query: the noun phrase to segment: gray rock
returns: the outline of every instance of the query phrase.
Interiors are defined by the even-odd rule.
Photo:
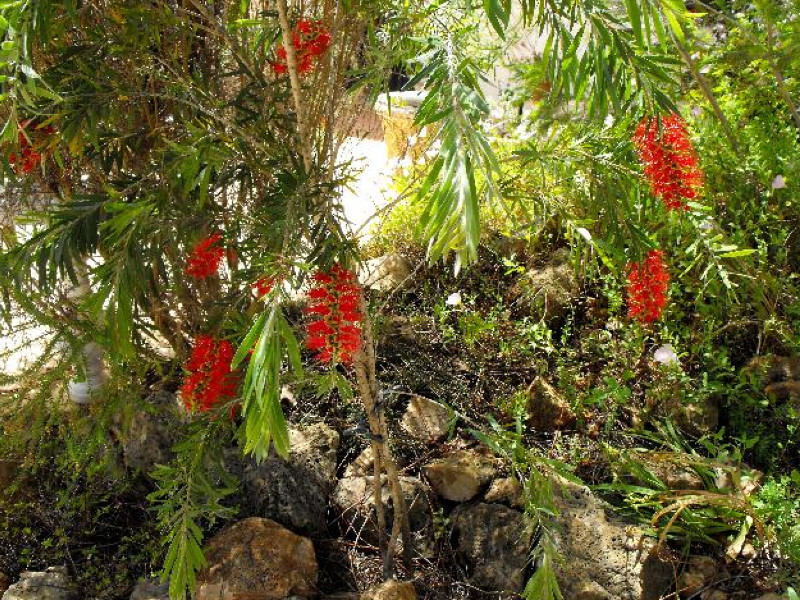
[[[297,535],[269,519],[252,518],[237,522],[221,531],[210,540],[205,554],[209,565],[198,573],[195,600],[243,600],[247,599],[270,600],[283,600],[292,595],[307,597],[314,595],[318,576],[318,569],[313,543],[308,539]]]
[[[18,582],[10,586],[2,596],[3,600],[73,600],[76,596],[74,584],[69,576],[65,567],[51,567],[42,572],[23,572]]]
[[[242,483],[238,499],[241,516],[254,516],[270,518],[294,531],[309,534],[321,534],[326,530],[328,498],[335,482],[336,470],[336,454],[339,443],[339,433],[323,423],[317,423],[301,429],[290,428],[291,453],[287,461],[274,454],[258,465],[251,457],[243,457],[238,450],[231,450],[226,455],[226,464],[229,472],[238,477]]]
[[[167,464],[173,457],[172,447],[178,439],[178,430],[183,419],[174,394],[158,391],[150,395],[145,401],[143,408],[135,412],[127,423],[117,423],[118,435],[122,443],[123,457],[127,467],[149,473],[156,464]]]
[[[130,600],[169,600],[169,583],[160,583],[156,580],[144,580],[137,583],[130,597]]]
[[[471,451],[459,451],[448,457],[431,462],[424,466],[422,470],[435,493],[441,497],[450,501],[463,502],[474,498],[481,490],[494,476],[496,472],[493,460],[487,457]]]
[[[645,536],[643,529],[616,518],[609,507],[585,487],[563,480],[554,483],[556,502],[559,513],[557,519],[558,527],[552,528],[556,546],[564,560],[558,568],[558,578],[564,597],[576,600],[591,600],[597,598],[606,598],[616,600],[658,600],[674,583],[672,566],[658,558],[653,540]]]
[[[531,544],[531,534],[526,531],[524,519],[521,512],[499,504],[477,503],[476,504],[459,506],[452,514],[453,527],[452,532],[454,548],[465,563],[470,581],[473,585],[489,591],[505,591],[519,594],[522,590],[525,582],[525,572]]]
[[[453,411],[441,404],[418,395],[413,395],[410,400],[401,422],[401,428],[411,437],[425,443],[432,443],[440,440],[445,437],[448,433],[453,415]]]
[[[341,523],[346,532],[353,536],[374,544],[378,542],[378,523],[373,494],[373,476],[359,476],[340,479],[332,495],[332,502],[341,515]],[[409,525],[411,530],[424,546],[432,531],[431,507],[429,502],[427,486],[417,478],[400,476],[400,480],[409,514]],[[387,531],[391,529],[392,513],[391,495],[385,475],[382,479],[381,494],[386,511]]]

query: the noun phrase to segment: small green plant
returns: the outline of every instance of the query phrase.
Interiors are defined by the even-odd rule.
[[[781,565],[786,572],[792,585],[800,585],[800,579],[797,575],[796,565],[800,564],[800,472],[793,470],[790,475],[768,478],[763,484],[753,500],[753,505],[757,514],[765,521],[767,538],[773,540],[779,550],[778,554]]]

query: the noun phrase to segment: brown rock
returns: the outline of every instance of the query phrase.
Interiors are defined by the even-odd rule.
[[[480,491],[495,475],[494,460],[471,451],[460,451],[450,456],[430,463],[423,467],[423,471],[435,493],[445,499],[458,502],[465,502],[475,497]]]
[[[757,600],[788,600],[788,596],[786,595],[780,595],[773,593],[769,593],[767,594],[762,596],[756,599]]]
[[[757,356],[752,359],[745,368],[748,371],[762,377],[765,383],[772,383],[795,380],[800,380],[800,357],[772,356]]]
[[[574,268],[570,260],[570,253],[568,249],[564,248],[554,252],[547,263],[540,267],[531,269],[511,291],[511,295],[521,299],[527,304],[532,314],[537,315],[542,315],[546,318],[559,317],[564,315],[572,300],[577,295],[579,287]]]
[[[11,459],[0,459],[0,493],[7,489],[14,481],[16,479],[20,465],[19,461]]]
[[[4,573],[0,572],[0,593],[5,592],[12,583],[11,578]],[[0,599],[2,596],[0,594]]]
[[[441,404],[418,395],[414,395],[410,401],[401,422],[401,428],[410,436],[424,443],[433,443],[445,437],[449,430],[453,412],[445,406]]]
[[[773,397],[777,400],[782,402],[789,401],[800,401],[800,381],[784,381],[767,385],[764,390],[765,393]]]
[[[701,594],[701,600],[729,600],[729,595],[725,592],[721,590],[707,590]]]
[[[206,554],[209,565],[198,574],[195,600],[283,600],[290,595],[310,596],[314,594],[318,574],[315,553],[311,541],[293,533],[271,520],[254,517],[236,523],[220,532],[210,540]]]
[[[498,503],[517,508],[521,508],[524,504],[523,497],[523,488],[519,481],[514,478],[500,478],[493,480],[484,497],[485,502],[490,503]]]
[[[417,594],[413,584],[410,582],[399,582],[395,580],[388,580],[382,584],[364,593],[361,600],[417,600]]]
[[[527,405],[528,423],[538,431],[552,431],[572,427],[576,421],[576,417],[568,401],[552,386],[543,377],[537,377],[531,384],[527,391],[528,400]]]

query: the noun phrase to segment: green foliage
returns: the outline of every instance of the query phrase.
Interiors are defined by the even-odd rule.
[[[206,563],[202,548],[203,538],[203,527],[212,527],[217,520],[230,518],[234,511],[222,504],[222,500],[236,490],[236,484],[223,468],[218,436],[225,435],[225,427],[221,418],[213,423],[198,421],[192,424],[186,435],[174,448],[176,458],[171,465],[158,465],[152,475],[158,488],[148,496],[148,500],[156,506],[159,524],[164,533],[163,543],[167,546],[162,572],[162,581],[169,581],[170,598],[182,600],[195,589],[196,574]]]
[[[279,302],[273,301],[256,321],[240,346],[232,362],[232,368],[236,368],[252,348],[253,354],[246,371],[243,395],[243,414],[245,418],[245,452],[252,453],[259,462],[269,455],[271,441],[279,455],[286,457],[289,452],[289,440],[288,431],[280,404],[280,377],[284,354],[288,354],[289,362],[297,375],[302,375],[302,370],[299,347],[292,329],[281,312]]]
[[[706,458],[691,448],[668,421],[659,434],[643,434],[642,439],[660,444],[656,450],[641,448],[619,450],[606,446],[604,450],[614,473],[613,483],[595,486],[600,491],[621,497],[624,511],[652,529],[662,540],[671,539],[679,541],[687,548],[693,543],[700,542],[716,545],[743,530],[745,535],[754,523],[759,536],[763,538],[763,526],[754,509],[748,496],[740,492],[739,471],[727,467],[718,457]],[[665,480],[667,471],[676,469],[695,474],[703,483],[706,489],[694,490],[672,490]],[[735,474],[732,487],[717,488],[716,470]]]
[[[523,596],[526,600],[560,600],[562,596],[556,577],[555,566],[560,559],[553,534],[558,525],[555,520],[558,515],[553,488],[563,479],[576,483],[581,483],[569,470],[567,465],[544,456],[535,449],[525,447],[523,439],[524,428],[521,418],[517,417],[512,427],[504,427],[492,417],[488,416],[489,428],[486,432],[472,430],[473,435],[510,464],[513,475],[523,483],[524,513],[528,525],[534,533],[537,542],[531,553],[531,560],[536,566],[536,570],[525,586]]]
[[[753,504],[756,512],[766,523],[767,536],[775,540],[779,552],[780,562],[789,575],[795,566],[800,563],[800,472],[793,470],[790,475],[769,478],[764,482],[753,500]],[[796,573],[790,581],[795,585],[800,585]]]
[[[36,369],[32,380],[22,376],[4,381],[0,402],[3,419],[0,425],[0,459],[14,471],[13,482],[0,492],[0,570],[11,575],[27,570],[41,570],[48,566],[63,564],[69,566],[72,575],[86,595],[101,600],[113,600],[126,592],[142,575],[147,575],[158,558],[157,532],[151,523],[143,497],[146,484],[137,478],[126,474],[120,465],[111,430],[117,418],[138,391],[127,380],[123,388],[109,384],[103,391],[107,403],[85,410],[69,404],[62,383],[73,375],[75,356],[67,352],[63,359],[43,373]]]

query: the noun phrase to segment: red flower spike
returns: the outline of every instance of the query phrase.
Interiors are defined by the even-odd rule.
[[[321,22],[309,19],[299,19],[292,34],[292,45],[295,51],[298,72],[301,76],[310,73],[315,65],[315,60],[327,51],[331,43],[331,36]],[[285,74],[287,70],[287,54],[284,46],[280,46],[276,51],[276,61],[270,63],[275,74]]]
[[[238,378],[229,368],[234,354],[232,344],[226,340],[217,340],[207,335],[198,335],[191,355],[184,367],[187,374],[179,392],[185,407],[188,411],[208,412],[218,405],[235,397]]]
[[[216,274],[222,261],[225,252],[224,248],[216,245],[222,238],[221,234],[217,232],[201,241],[195,245],[187,261],[187,265],[185,269],[186,274],[197,279],[204,279],[212,276]]]
[[[20,124],[20,129],[18,135],[18,143],[20,150],[20,155],[13,153],[9,155],[9,162],[17,174],[28,174],[32,172],[42,160],[42,154],[36,149],[37,143],[35,138],[41,136],[48,136],[52,135],[54,131],[52,127],[48,126],[43,127],[35,126],[33,120],[29,120]],[[25,131],[32,125],[34,125],[28,133]]]
[[[316,359],[322,363],[338,362],[347,365],[351,364],[361,346],[361,330],[359,326],[361,315],[359,310],[360,292],[355,273],[336,264],[327,272],[317,272],[310,277],[315,286],[309,292],[310,303],[305,309],[305,313],[315,318],[307,324],[307,332],[306,347],[310,350],[317,352]]]
[[[275,282],[274,278],[259,278],[252,286],[256,292],[257,297],[261,298],[269,294],[274,286]]]
[[[644,173],[649,182],[654,195],[660,198],[668,210],[689,210],[684,201],[698,199],[703,183],[703,173],[699,166],[697,155],[688,133],[685,122],[678,114],[671,114],[659,120],[652,117],[645,117],[636,128],[633,139],[638,155],[644,166]]]
[[[641,263],[629,263],[626,267],[628,281],[627,290],[628,315],[642,323],[652,322],[660,318],[666,305],[669,277],[664,260],[662,251],[658,250],[649,251],[647,258]]]

